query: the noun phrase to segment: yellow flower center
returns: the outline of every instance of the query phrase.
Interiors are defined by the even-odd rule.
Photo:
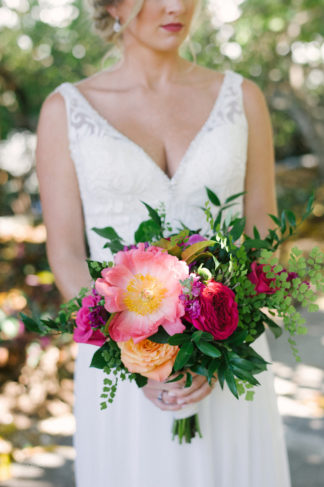
[[[155,312],[159,307],[168,290],[163,287],[163,283],[156,278],[148,274],[144,275],[139,273],[135,275],[133,279],[129,283],[124,294],[124,302],[130,312],[132,311],[143,316]]]

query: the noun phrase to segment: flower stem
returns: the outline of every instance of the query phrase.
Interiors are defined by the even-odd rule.
[[[194,415],[186,418],[180,419],[174,419],[172,426],[172,441],[177,437],[180,444],[182,444],[183,438],[185,441],[185,443],[191,443],[191,440],[198,434],[199,437],[202,438],[202,434],[200,429],[198,413]]]

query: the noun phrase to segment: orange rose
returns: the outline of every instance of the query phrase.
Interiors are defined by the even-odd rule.
[[[135,344],[131,338],[130,340],[123,342],[118,342],[118,345],[121,350],[121,360],[130,372],[134,373],[138,373],[146,377],[162,382],[171,374],[172,368],[179,350],[179,347],[166,344],[161,344],[155,343],[147,339],[141,341]]]

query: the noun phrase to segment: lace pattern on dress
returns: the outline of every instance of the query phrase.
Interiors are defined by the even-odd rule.
[[[147,213],[141,200],[156,208],[160,202],[165,202],[168,218],[174,229],[179,228],[179,221],[193,228],[202,228],[206,232],[206,227],[203,223],[204,217],[200,208],[204,206],[206,199],[205,187],[208,186],[216,192],[222,201],[231,194],[242,192],[244,185],[247,145],[247,123],[243,107],[241,85],[243,76],[227,70],[219,96],[207,120],[189,146],[173,178],[169,178],[142,149],[112,126],[95,111],[75,86],[65,82],[56,89],[64,98],[66,106],[71,156],[76,168],[85,219],[87,236],[92,257],[100,259],[108,256],[102,248],[103,240],[90,229],[94,227],[113,226],[126,243],[132,243],[134,232],[141,221],[147,218]],[[235,212],[242,212],[242,199],[235,208]]]

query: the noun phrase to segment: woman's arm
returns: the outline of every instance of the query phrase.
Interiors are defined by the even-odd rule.
[[[271,218],[266,215],[271,214],[277,215],[277,207],[275,189],[275,166],[273,137],[270,116],[265,98],[259,87],[251,81],[245,79],[243,83],[243,89],[244,105],[249,127],[247,163],[245,183],[245,189],[247,192],[244,199],[244,215],[246,218],[246,226],[245,231],[247,235],[253,236],[253,226],[257,227],[262,237],[266,236],[269,228],[274,228],[275,225]]]
[[[56,284],[64,298],[68,300],[77,295],[81,287],[90,285],[90,279],[89,274],[85,260],[86,256],[84,237],[84,225],[81,202],[76,174],[69,152],[68,131],[64,101],[60,94],[51,94],[42,106],[37,132],[36,169],[39,182],[43,216],[47,232],[47,251],[48,259],[56,280]]]

